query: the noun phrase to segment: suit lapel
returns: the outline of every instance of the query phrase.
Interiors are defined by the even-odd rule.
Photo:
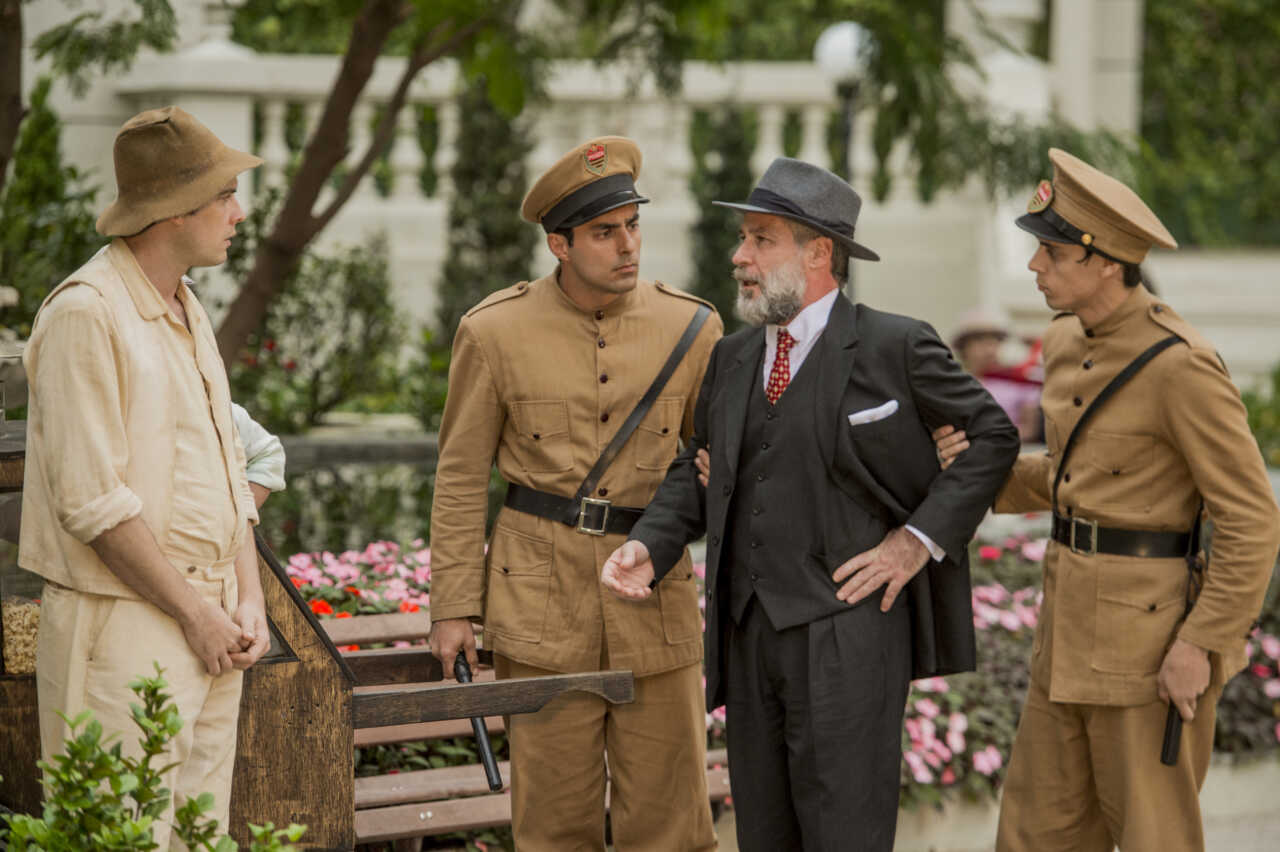
[[[838,295],[834,304],[825,329],[816,347],[819,358],[818,386],[815,395],[815,420],[822,457],[829,460],[834,457],[837,428],[841,420],[839,406],[852,373],[857,339],[855,308],[843,295]]]
[[[721,395],[723,432],[717,438],[723,442],[730,475],[736,474],[748,404],[752,391],[751,383],[753,379],[759,381],[760,377],[754,368],[758,363],[764,347],[764,328],[759,328],[746,335],[724,379],[724,389]]]

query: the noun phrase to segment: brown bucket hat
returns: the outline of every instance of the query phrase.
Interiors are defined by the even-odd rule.
[[[227,147],[205,126],[180,107],[171,106],[140,113],[127,121],[116,135],[114,150],[117,197],[98,218],[95,229],[104,236],[127,236],[136,234],[155,222],[192,212],[213,199],[230,180],[242,172],[263,164],[262,158]]]

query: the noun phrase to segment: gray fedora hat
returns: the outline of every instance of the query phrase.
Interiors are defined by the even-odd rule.
[[[832,172],[793,158],[779,157],[772,162],[744,203],[713,201],[714,205],[740,210],[780,216],[800,222],[844,245],[853,257],[874,261],[881,260],[877,253],[855,241],[853,235],[862,202],[857,192],[846,182]]]

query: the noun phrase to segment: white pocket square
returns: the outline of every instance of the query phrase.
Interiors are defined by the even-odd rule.
[[[848,420],[851,425],[864,425],[882,420],[894,414],[899,408],[898,400],[891,400],[879,406],[865,409],[848,414]]]

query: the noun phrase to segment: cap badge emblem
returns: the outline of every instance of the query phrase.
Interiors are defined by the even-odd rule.
[[[1027,206],[1027,213],[1039,213],[1049,206],[1053,198],[1053,188],[1051,182],[1047,180],[1041,180],[1037,186]]]
[[[601,144],[593,144],[586,149],[583,155],[585,167],[587,171],[598,176],[603,175],[606,169],[608,160],[606,147]]]
[[[1083,233],[1080,238],[1081,242],[1084,246],[1089,246],[1094,242],[1094,237],[1089,233]]]

